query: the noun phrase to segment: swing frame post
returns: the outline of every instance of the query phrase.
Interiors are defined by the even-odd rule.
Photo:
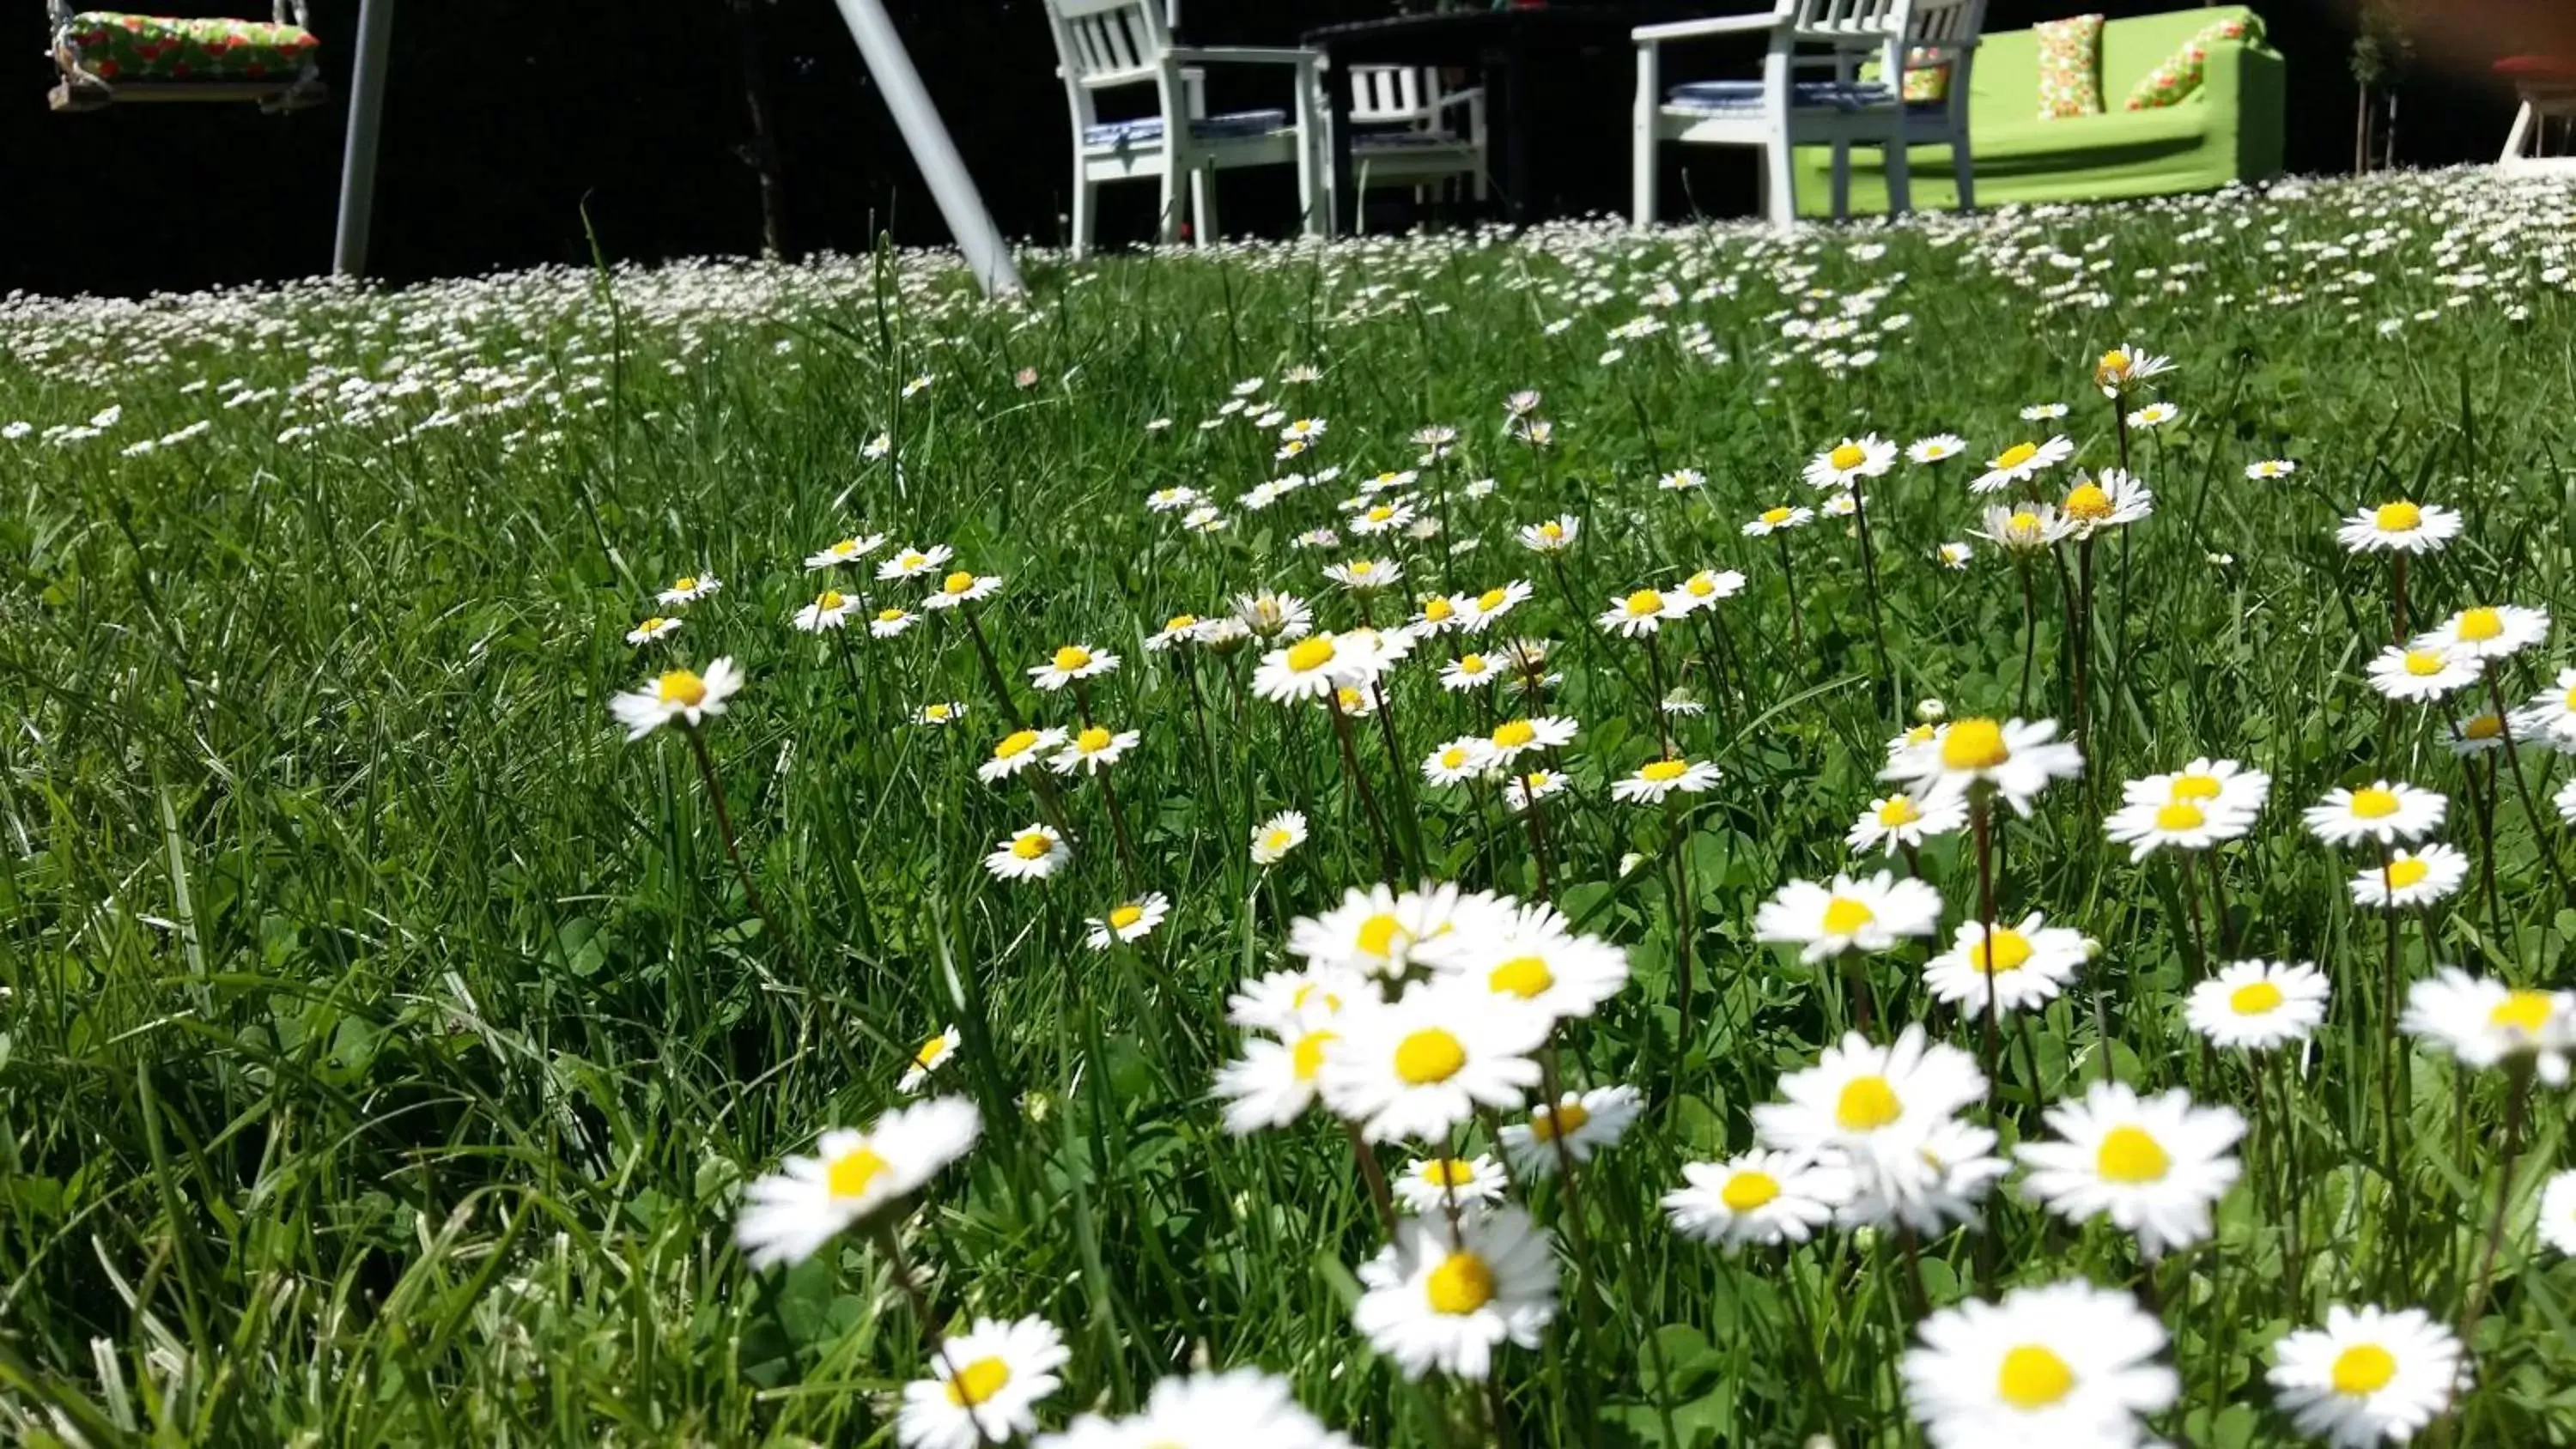
[[[366,274],[380,133],[395,0],[361,0],[333,250],[333,272],[339,277],[355,279]]]
[[[1022,292],[1023,284],[1008,247],[983,202],[881,0],[836,0],[837,8],[858,46],[871,76],[875,79],[941,214],[984,292],[988,295]]]

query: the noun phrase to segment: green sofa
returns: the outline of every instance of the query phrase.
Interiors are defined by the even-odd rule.
[[[2252,29],[2245,41],[2219,43],[2210,50],[2204,84],[2175,107],[2132,112],[2123,107],[2131,87],[2201,30],[2214,22],[2251,15],[2245,7],[2216,7],[2110,21],[2101,35],[2103,114],[2051,120],[2039,119],[2035,34],[2029,30],[1984,35],[1973,62],[1969,113],[1975,199],[1980,208],[2010,203],[2093,201],[2202,191],[2278,173],[2283,159],[2284,62]],[[1910,201],[1917,210],[1956,209],[1958,200],[1948,145],[1909,148]],[[1799,147],[1795,158],[1799,212],[1812,217],[1830,214],[1831,148]],[[1887,200],[1882,152],[1873,146],[1852,151],[1851,214],[1885,213]]]

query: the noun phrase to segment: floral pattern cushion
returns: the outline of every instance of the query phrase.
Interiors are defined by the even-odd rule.
[[[2058,119],[2097,114],[2103,110],[2100,82],[2100,44],[2104,15],[2088,14],[2035,26],[2039,64],[2039,118]]]
[[[2174,106],[2189,97],[2204,81],[2209,50],[2221,44],[2245,42],[2250,34],[2254,40],[2262,39],[2259,19],[2232,18],[2207,25],[2135,85],[2125,100],[2125,110],[2136,111]]]
[[[228,82],[275,80],[285,84],[311,75],[318,57],[318,40],[303,27],[223,18],[172,18],[108,12],[85,12],[74,16],[61,32],[59,42],[69,58],[82,69],[110,83],[203,81]]]
[[[1907,105],[1938,104],[1946,101],[1949,95],[1952,69],[1951,62],[1939,52],[1919,47],[1908,50],[1902,75],[1901,98]],[[1884,68],[1873,60],[1862,67],[1860,75],[1863,80],[1876,80]]]

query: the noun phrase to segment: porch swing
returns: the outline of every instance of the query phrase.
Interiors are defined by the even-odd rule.
[[[84,112],[135,102],[247,102],[269,112],[289,112],[322,104],[328,96],[317,65],[321,46],[310,30],[307,0],[275,0],[273,23],[220,18],[185,18],[102,11],[73,12],[70,0],[47,0],[53,35],[53,57],[61,80],[48,96],[56,112]]]

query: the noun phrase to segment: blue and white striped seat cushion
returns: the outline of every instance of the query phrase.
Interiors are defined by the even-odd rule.
[[[1465,144],[1464,138],[1452,132],[1405,130],[1352,131],[1351,142],[1354,151],[1380,149],[1435,148],[1455,147]]]
[[[1282,109],[1266,109],[1229,113],[1194,120],[1190,123],[1193,140],[1208,141],[1260,138],[1288,128],[1288,117]],[[1163,118],[1158,115],[1095,124],[1087,128],[1084,135],[1085,146],[1120,146],[1160,143],[1164,130]]]
[[[1721,114],[1758,111],[1766,107],[1765,86],[1759,81],[1708,81],[1674,86],[1668,93],[1667,104],[1676,109],[1708,114]],[[1887,106],[1895,99],[1892,90],[1881,81],[1793,81],[1790,100],[1796,109],[1829,109],[1846,112]]]

